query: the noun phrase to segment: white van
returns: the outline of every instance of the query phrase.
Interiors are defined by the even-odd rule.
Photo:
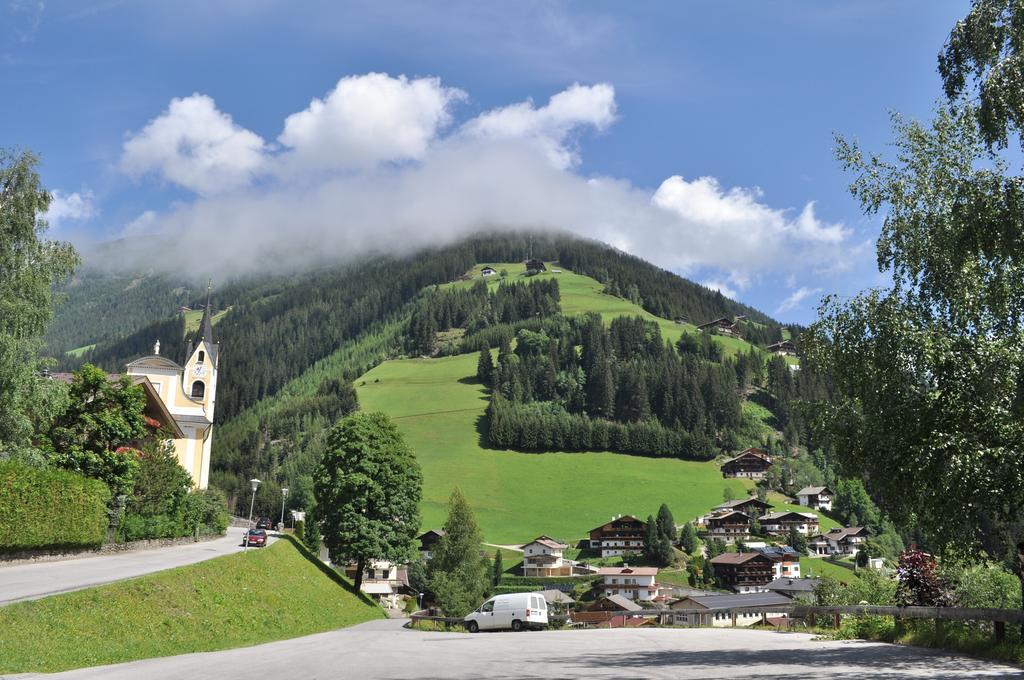
[[[483,630],[509,629],[519,631],[528,628],[539,629],[548,625],[548,613],[546,600],[540,592],[529,592],[498,595],[488,600],[464,618],[465,626],[469,632],[474,633]]]

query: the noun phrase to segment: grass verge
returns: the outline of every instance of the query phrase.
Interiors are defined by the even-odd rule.
[[[11,605],[0,609],[0,673],[50,672],[164,656],[241,647],[335,629],[383,617],[382,610],[352,591],[346,580],[288,540],[280,540],[267,548],[224,556],[199,563],[94,588]]]

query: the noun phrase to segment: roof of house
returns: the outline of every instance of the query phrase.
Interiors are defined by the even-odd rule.
[[[598,571],[598,575],[626,575],[649,576],[656,576],[659,571],[657,567],[633,567],[624,566],[620,567],[601,567]]]
[[[682,599],[670,606],[674,609],[702,608],[710,610],[733,609],[747,607],[760,607],[793,604],[791,599],[779,593],[773,592],[762,592],[758,593],[732,594],[693,596]]]
[[[546,535],[542,535],[523,545],[523,547],[534,544],[539,544],[554,549],[564,549],[569,546],[560,542]]]
[[[805,513],[793,511],[783,511],[781,512],[769,513],[759,518],[762,522],[766,520],[769,521],[776,521],[791,517],[798,517],[802,519],[818,521],[817,515],[810,513]]]
[[[813,592],[822,579],[812,578],[778,578],[768,583],[765,587],[772,591],[789,592],[804,592],[808,593]]]
[[[616,522],[620,522],[624,521],[631,522],[638,522],[642,523],[642,521],[633,516],[629,515],[621,515],[623,516],[616,517],[590,530],[591,532],[600,530],[607,526]]]
[[[863,533],[868,533],[868,530],[864,527],[847,527],[833,528],[823,536],[830,540],[841,540],[846,537],[859,535]]]
[[[711,564],[720,564],[724,565],[728,564],[741,565],[755,558],[768,556],[760,552],[748,552],[738,553],[726,552],[714,557],[710,561]]]
[[[750,447],[740,452],[735,456],[726,461],[723,464],[739,461],[741,459],[750,456],[754,456],[763,460],[766,462],[770,462],[770,455],[765,451],[761,449],[753,447]]]
[[[623,596],[615,594],[616,595],[605,596],[600,599],[606,600],[614,604],[621,609],[627,611],[635,611],[643,609],[639,604]]]
[[[723,324],[731,326],[735,324],[731,319],[722,317],[724,318],[718,318],[700,325],[697,327],[700,329],[714,325],[719,325]]]
[[[831,490],[826,486],[808,486],[798,491],[796,495],[801,496],[807,495],[808,496],[814,495],[818,495],[824,492],[831,493]]]
[[[748,514],[741,511],[729,511],[713,515],[708,518],[708,522],[716,520],[721,520],[732,517],[738,515],[749,521],[751,518]]]
[[[773,558],[780,559],[790,557],[799,557],[799,552],[789,546],[766,546],[766,547],[752,549]]]
[[[770,504],[755,497],[747,497],[747,498],[735,500],[727,501],[716,506],[715,509],[731,509],[741,507],[751,503],[763,506],[767,508],[775,507]]]
[[[416,540],[421,540],[428,536],[433,535],[440,537],[445,536],[446,532],[442,529],[431,529],[418,536]]]
[[[565,593],[559,590],[548,589],[548,590],[539,591],[540,593],[545,599],[548,604],[552,604],[556,603],[561,604],[571,604],[575,602],[574,599]]]
[[[792,349],[796,347],[793,342],[789,340],[782,340],[782,341],[768,345],[766,349],[771,350],[774,348],[781,348]]]

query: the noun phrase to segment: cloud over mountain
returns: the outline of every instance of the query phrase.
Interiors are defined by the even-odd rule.
[[[219,272],[241,272],[359,255],[371,251],[400,252],[451,241],[484,229],[556,229],[596,238],[684,274],[700,272],[728,295],[738,293],[762,275],[802,273],[810,260],[822,268],[842,269],[850,231],[818,219],[810,202],[797,212],[769,206],[757,188],[724,187],[713,177],[668,177],[654,191],[617,178],[584,175],[579,171],[582,140],[589,134],[610,130],[617,116],[616,92],[611,84],[571,85],[539,107],[529,100],[487,110],[456,125],[457,107],[471,96],[436,79],[371,74],[343,77],[332,90],[284,120],[275,143],[239,126],[205,94],[172,100],[167,110],[125,141],[120,167],[136,178],[156,177],[194,192],[195,198],[162,213],[146,214],[145,228],[173,234],[188,253],[192,245],[211,248]]]

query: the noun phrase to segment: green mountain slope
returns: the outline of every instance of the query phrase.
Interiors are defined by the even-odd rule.
[[[488,449],[484,436],[484,413],[488,402],[487,391],[476,379],[477,354],[466,354],[436,359],[400,359],[385,361],[356,380],[356,390],[363,410],[380,410],[392,416],[419,459],[424,475],[423,527],[435,527],[443,523],[447,497],[457,485],[472,504],[488,542],[520,544],[542,533],[573,541],[614,514],[631,514],[642,517],[656,513],[660,504],[666,501],[679,522],[694,518],[721,502],[727,488],[738,498],[746,494],[751,482],[722,478],[717,463],[659,459],[600,452],[564,453],[525,453]],[[604,293],[600,282],[549,263],[548,272],[532,278],[558,278],[563,313],[573,315],[596,311],[608,322],[619,315],[639,315],[657,322],[666,338],[676,341],[683,332],[697,332],[694,326],[657,318],[631,302]],[[749,351],[751,345],[737,338],[715,338],[730,353]],[[522,276],[525,267],[516,263],[490,263],[494,268],[508,272],[508,281]],[[470,286],[479,278],[480,264],[464,279],[451,286]],[[497,276],[488,285],[500,285]]]

